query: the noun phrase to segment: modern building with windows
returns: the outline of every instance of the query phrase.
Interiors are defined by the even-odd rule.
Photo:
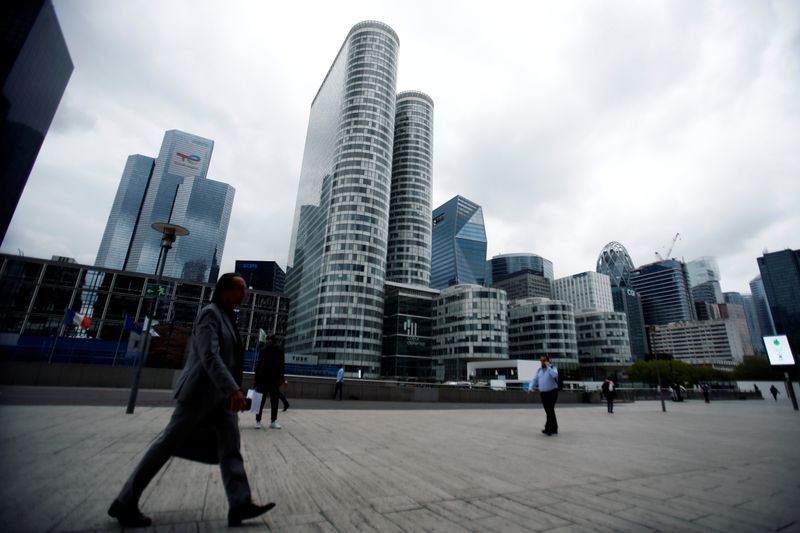
[[[270,291],[282,293],[285,288],[285,273],[278,263],[274,261],[242,260],[235,260],[235,271],[241,274],[247,282],[248,286],[253,289]]]
[[[396,108],[397,59],[399,40],[394,30],[381,22],[367,21],[357,24],[350,30],[312,102],[292,230],[286,277],[286,290],[292,300],[286,344],[286,352],[316,355],[320,364],[343,364],[348,376],[379,377],[383,347],[384,297]]]
[[[148,274],[155,273],[161,252],[161,235],[150,227],[154,222],[169,222],[187,228],[191,233],[177,240],[165,263],[164,274],[170,277],[201,282],[214,282],[217,278],[224,248],[235,191],[230,185],[206,178],[214,141],[176,130],[166,131],[158,158],[135,155],[129,157],[113,204],[95,262],[96,266],[119,269]]]
[[[0,85],[2,92],[0,99],[0,205],[0,244],[4,240],[7,230],[73,70],[73,64],[51,0],[27,0],[0,2],[0,34],[2,38],[2,57],[0,61]]]
[[[610,277],[604,274],[589,271],[553,280],[553,295],[555,299],[571,302],[574,307],[576,314],[582,312],[597,311],[614,312],[614,307],[611,292]]]
[[[126,348],[132,333],[124,328],[126,319],[141,326],[151,307],[153,288],[157,287],[155,276],[73,263],[0,254],[0,350],[5,356],[36,360],[47,360],[56,335],[60,335],[54,350],[54,361],[133,364],[125,359]],[[167,277],[162,279],[163,296],[156,316],[158,338],[154,338],[150,354],[158,361],[149,361],[158,366],[182,367],[186,343],[194,322],[203,306],[210,302],[214,285]],[[237,312],[239,329],[246,351],[253,352],[257,349],[259,329],[284,338],[289,305],[286,295],[275,292],[252,290]],[[63,323],[67,309],[89,317],[92,322],[87,330]],[[248,353],[248,360],[251,365],[255,354]]]
[[[725,310],[727,316],[738,321],[739,327],[742,331],[744,344],[745,355],[752,355],[758,353],[765,353],[765,351],[758,326],[758,320],[752,302],[752,296],[748,294],[743,294],[736,292],[726,292],[722,294],[725,301]]]
[[[749,284],[760,331],[759,337],[775,335],[775,327],[774,322],[761,275],[752,279]],[[764,347],[761,351],[767,351]]]
[[[433,308],[433,327],[432,331],[433,343],[432,356],[442,368],[443,372],[438,378],[448,381],[453,380],[462,381],[467,379],[467,362],[474,361],[509,358],[508,346],[507,305],[506,295],[504,291],[472,284],[462,284],[446,288],[435,298]]]
[[[597,261],[596,272],[608,276],[612,287],[631,287],[630,280],[631,273],[635,268],[634,264],[626,248],[618,242],[612,241],[602,249]]]
[[[731,370],[734,366],[742,361],[744,356],[744,347],[737,327],[732,321],[720,319],[713,320],[671,323],[663,325],[649,326],[649,336],[653,353],[658,354],[671,355],[674,359],[697,365],[712,366],[718,368]]]
[[[400,284],[387,281],[385,287],[385,307],[383,337],[383,353],[381,361],[381,376],[388,379],[403,380],[436,381],[437,369],[431,356],[432,343],[433,304],[440,291],[417,285]]]
[[[788,249],[779,252],[767,253],[757,259],[760,272],[775,328],[776,334],[783,334],[787,336],[796,361],[800,352],[800,250],[792,250]]]
[[[485,282],[489,286],[508,277],[521,272],[529,272],[543,277],[552,282],[554,280],[553,265],[551,261],[536,254],[528,253],[511,253],[493,256],[487,263],[486,268],[487,272]]]
[[[509,303],[522,299],[536,297],[552,299],[552,291],[551,280],[543,276],[527,271],[521,271],[510,275],[502,277],[499,281],[495,281],[490,285],[494,288],[502,289],[506,291]]]
[[[482,208],[477,204],[461,196],[457,196],[433,210],[431,287],[440,289],[459,284],[484,284],[484,274],[486,258],[487,244]]]
[[[575,324],[579,359],[581,371],[584,378],[595,381],[601,381],[609,376],[619,379],[624,368],[632,363],[627,321],[624,313],[601,311],[595,311],[575,314]]]
[[[558,369],[560,374],[566,379],[576,379],[580,377],[574,309],[570,302],[534,297],[514,301],[509,304],[508,313],[508,335],[509,355],[510,359],[524,359],[537,360],[543,355],[547,355]]]
[[[669,259],[638,267],[631,274],[631,286],[641,296],[644,319],[646,325],[653,325],[691,321],[697,319],[689,287],[685,266],[683,262],[673,259]]]
[[[433,144],[433,100],[426,94],[416,91],[408,91],[397,94],[393,152],[391,188],[389,207],[389,234],[387,248],[386,280],[392,282],[425,286],[430,286],[431,268],[431,235]]]
[[[704,256],[692,261],[685,263],[686,267],[687,277],[693,300],[696,302],[703,302],[713,304],[717,304],[724,303],[723,295],[720,284],[720,273],[718,264],[716,258],[709,256]]]

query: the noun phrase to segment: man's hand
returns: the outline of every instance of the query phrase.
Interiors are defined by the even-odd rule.
[[[244,410],[246,407],[246,396],[242,392],[237,390],[229,398],[230,411],[237,412]]]

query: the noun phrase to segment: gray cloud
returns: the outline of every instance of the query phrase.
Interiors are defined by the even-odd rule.
[[[235,258],[274,259],[285,265],[310,102],[351,24],[371,17],[391,24],[401,37],[399,90],[419,89],[436,100],[434,194],[437,205],[459,193],[484,205],[490,254],[530,250],[554,260],[557,276],[593,269],[598,251],[611,239],[626,244],[638,265],[652,261],[678,230],[682,235],[674,254],[690,259],[703,255],[718,256],[725,290],[747,290],[747,282],[758,273],[755,258],[765,249],[800,248],[795,200],[800,194],[800,119],[800,7],[794,2],[509,2],[304,3],[204,2],[106,2],[86,0],[55,3],[76,68],[2,249],[45,257],[57,253],[92,262],[125,160],[131,152],[156,156],[164,130],[178,128],[216,140],[209,176],[231,183],[237,190],[222,268],[232,268]]]

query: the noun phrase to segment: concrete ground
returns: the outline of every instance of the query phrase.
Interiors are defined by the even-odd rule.
[[[548,437],[540,433],[544,417],[538,403],[525,408],[408,409],[396,404],[393,409],[304,409],[299,401],[286,413],[280,414],[283,430],[255,430],[252,416],[240,416],[243,453],[256,501],[276,501],[278,506],[263,519],[250,522],[250,529],[281,531],[733,531],[800,531],[800,416],[785,405],[762,401],[667,404],[668,412],[663,414],[657,401],[618,406],[614,415],[607,414],[604,406],[559,408],[559,436]],[[134,415],[124,415],[124,408],[104,406],[1,405],[0,412],[0,523],[4,532],[119,530],[105,511],[142,453],[168,420],[171,408],[140,406]],[[146,491],[140,508],[154,519],[154,531],[212,531],[225,529],[227,508],[218,468],[174,458]]]

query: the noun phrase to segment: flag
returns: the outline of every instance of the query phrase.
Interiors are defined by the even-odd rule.
[[[135,323],[134,318],[130,316],[126,316],[124,323],[124,330],[130,332],[134,332],[140,334],[143,332],[143,327]]]
[[[267,335],[265,331],[261,328],[259,328],[258,333],[258,342],[261,343],[265,343],[266,341]]]
[[[153,326],[158,324],[159,321],[153,320],[151,325],[150,317],[145,317],[144,324],[142,327],[142,331],[149,329],[149,333],[151,337],[158,337],[160,336],[153,327]]]
[[[75,325],[79,327],[84,330],[89,328],[91,323],[91,318],[87,316],[76,313],[73,309],[68,309],[66,315],[64,319],[64,325]]]

